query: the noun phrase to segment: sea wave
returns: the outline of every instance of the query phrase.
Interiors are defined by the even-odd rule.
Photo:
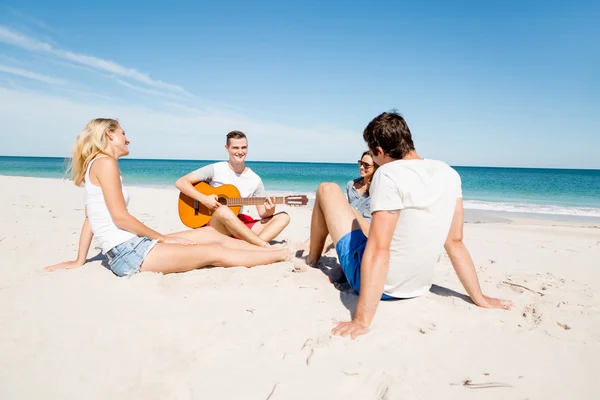
[[[600,217],[600,208],[563,206],[522,203],[497,202],[473,200],[465,200],[464,205],[466,209],[520,213],[557,215],[591,217]]]
[[[464,200],[464,208],[471,209],[487,211],[505,212],[531,214],[563,215],[568,216],[595,217],[600,217],[600,208],[567,206],[547,205],[529,203],[495,202],[491,201],[469,200]],[[269,195],[274,196],[286,196],[296,194],[305,194],[309,200],[315,200],[315,192],[273,191],[268,191]]]

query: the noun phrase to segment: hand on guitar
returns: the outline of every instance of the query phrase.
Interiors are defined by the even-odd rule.
[[[274,210],[275,206],[275,202],[269,197],[266,197],[264,202],[264,206],[267,213],[271,214],[270,210]]]
[[[221,204],[218,201],[218,196],[213,194],[211,195],[204,196],[204,201],[202,201],[202,204],[209,209],[209,210],[214,212]]]

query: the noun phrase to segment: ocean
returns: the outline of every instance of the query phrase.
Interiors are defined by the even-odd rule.
[[[600,170],[476,167],[454,166],[462,180],[465,208],[494,211],[588,217],[600,217]],[[267,191],[278,195],[295,193],[306,194],[312,199],[319,183],[332,180],[343,188],[349,180],[358,177],[358,168],[356,164],[283,162],[258,162],[250,161],[246,164],[262,177]],[[119,161],[124,181],[127,185],[163,187],[173,187],[176,179],[200,167],[219,160],[158,160],[125,158]],[[48,157],[18,157],[0,156],[0,175],[54,178],[63,178],[66,166],[65,159]]]

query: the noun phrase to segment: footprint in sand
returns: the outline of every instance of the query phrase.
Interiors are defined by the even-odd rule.
[[[537,327],[543,320],[543,315],[536,304],[527,304],[524,309],[522,316],[530,323],[536,326]]]
[[[361,383],[362,389],[359,393],[365,397],[362,398],[370,398],[380,400],[388,400],[398,398],[391,390],[394,383],[394,377],[385,372],[374,372],[364,377]]]

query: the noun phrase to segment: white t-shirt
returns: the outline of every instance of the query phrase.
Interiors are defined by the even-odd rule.
[[[236,186],[240,193],[240,196],[244,198],[251,197],[266,197],[267,195],[262,181],[260,177],[248,167],[242,174],[235,173],[229,166],[228,162],[218,162],[200,168],[193,172],[199,180],[209,183],[211,186],[216,187],[226,184],[230,184]],[[240,210],[240,214],[244,214],[252,216],[256,219],[257,215],[255,207],[243,206]]]
[[[430,289],[432,283],[434,268],[441,256],[444,244],[447,238],[453,217],[457,199],[462,197],[461,180],[459,174],[452,168],[442,161],[426,159],[422,160],[399,160],[385,164],[378,169],[373,177],[370,190],[371,196],[371,212],[390,210],[400,210],[400,215],[391,241],[389,267],[383,293],[396,298],[408,298],[423,295]]]
[[[106,204],[103,193],[102,188],[93,184],[90,179],[89,174],[93,163],[100,158],[108,156],[98,156],[90,161],[87,168],[85,176],[85,202],[87,210],[88,218],[93,234],[94,240],[101,247],[103,255],[114,247],[136,237],[136,235],[115,225]],[[123,184],[121,176],[121,188],[126,207],[127,207],[130,199],[130,195]]]

